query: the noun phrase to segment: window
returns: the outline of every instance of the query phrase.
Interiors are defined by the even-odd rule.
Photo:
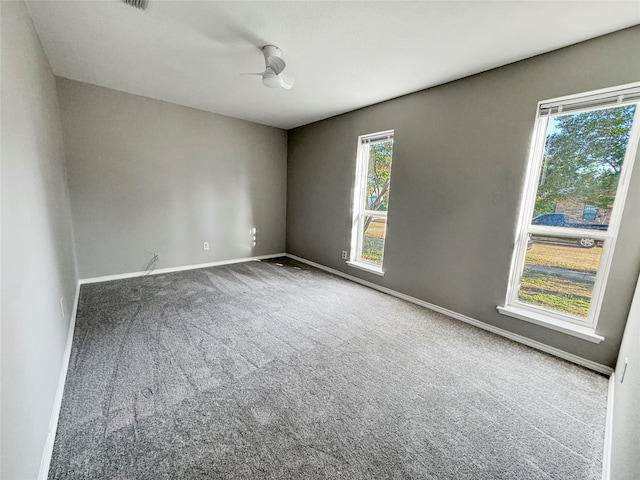
[[[640,133],[640,83],[626,88],[612,89],[540,103],[537,118],[526,188],[522,205],[518,239],[513,259],[511,276],[505,307],[499,307],[500,312],[580,336],[584,332],[586,340],[601,341],[593,332],[596,325]]]
[[[394,132],[392,130],[359,137],[356,167],[353,206],[353,220],[351,242],[350,265],[382,274],[382,270],[388,210]]]

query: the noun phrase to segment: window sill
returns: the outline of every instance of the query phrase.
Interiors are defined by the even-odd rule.
[[[605,340],[605,338],[596,334],[593,328],[578,325],[570,322],[557,319],[538,313],[512,306],[498,306],[497,309],[501,314],[509,316],[567,334],[594,343],[598,344]]]
[[[381,268],[362,263],[350,261],[345,262],[350,266],[356,268],[375,274],[375,275],[384,276],[384,272]]]

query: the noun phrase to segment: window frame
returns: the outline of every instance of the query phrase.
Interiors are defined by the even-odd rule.
[[[497,307],[501,313],[567,333],[597,343],[605,338],[595,334],[610,271],[615,247],[640,140],[640,82],[538,102],[526,176],[524,181],[514,249],[505,301],[505,306]],[[554,116],[566,115],[636,104],[629,137],[607,231],[536,225],[531,224],[540,177],[549,121]],[[588,316],[584,319],[523,302],[518,297],[522,273],[530,234],[550,236],[577,240],[584,237],[602,241],[602,250],[598,269],[593,287]],[[603,103],[603,99],[618,97],[618,102]],[[622,96],[623,92],[632,92],[626,101]],[[587,104],[590,100],[592,104],[580,109],[580,104]],[[563,105],[569,106],[568,111],[563,111]]]
[[[386,246],[386,236],[388,224],[389,192],[387,194],[387,210],[381,211],[364,208],[366,196],[369,161],[369,145],[381,141],[391,141],[394,145],[394,129],[358,136],[352,208],[351,244],[347,264],[379,275],[383,275],[384,253]],[[379,264],[370,260],[362,258],[364,219],[368,216],[385,219],[385,233],[383,241],[382,258]],[[392,154],[391,170],[393,167],[393,152]]]

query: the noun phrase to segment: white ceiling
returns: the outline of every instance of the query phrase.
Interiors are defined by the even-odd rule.
[[[150,0],[147,11],[136,10],[117,0],[91,1],[49,1],[28,1],[28,7],[55,75],[273,126],[288,129],[453,80],[640,23],[640,1],[371,1],[367,2],[325,1],[180,1]],[[260,47],[273,43],[282,49],[288,73],[297,78],[293,90],[271,89],[262,86],[260,77],[238,75],[243,72],[258,72],[265,69]]]

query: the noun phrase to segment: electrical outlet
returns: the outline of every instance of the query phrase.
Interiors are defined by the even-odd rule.
[[[347,251],[342,251],[342,258],[343,260],[347,260]]]
[[[209,242],[204,242],[203,245],[203,249],[206,251],[210,250],[209,249]]]
[[[64,319],[65,317],[64,298],[65,297],[60,297],[60,304],[61,314]]]

